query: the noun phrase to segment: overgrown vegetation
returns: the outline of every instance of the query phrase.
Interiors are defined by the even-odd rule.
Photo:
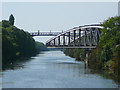
[[[90,68],[95,71],[97,71],[106,72],[106,73],[111,75],[112,77],[113,78],[120,83],[120,65],[119,67],[120,63],[120,17],[113,17],[108,19],[102,24],[104,28],[100,31],[102,31],[102,35],[97,46],[95,50],[90,51],[88,59],[88,64],[89,68]],[[81,49],[67,49],[66,48],[65,53],[68,55],[72,57],[75,57],[77,59],[82,60],[81,58],[82,56],[84,60],[85,58],[85,51]]]
[[[83,61],[85,57],[85,51],[82,49],[77,49],[71,48],[73,49],[64,49],[64,53],[69,56],[75,58],[76,58],[77,61]]]
[[[0,28],[2,31],[2,68],[4,69],[9,65],[15,62],[15,60],[22,58],[28,57],[36,55],[39,51],[40,49],[40,45],[43,44],[38,42],[36,43],[35,41],[30,35],[27,31],[26,33],[25,31],[14,26],[14,18],[12,14],[9,19],[9,21],[5,20],[2,20],[2,22],[0,22]]]
[[[89,67],[93,69],[105,71],[115,77],[116,77],[116,81],[118,78],[118,82],[120,82],[120,65],[119,67],[120,63],[120,17],[113,17],[111,18],[110,18],[103,23],[103,27],[105,28],[102,29],[102,33],[103,33],[96,49],[91,52],[88,59],[90,60],[88,60],[89,62]]]

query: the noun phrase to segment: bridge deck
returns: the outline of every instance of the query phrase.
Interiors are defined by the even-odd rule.
[[[63,33],[61,32],[31,32],[30,35],[33,36],[58,36],[56,35]]]
[[[60,47],[56,46],[52,47],[48,46],[47,48],[77,48],[88,49],[88,48],[92,49],[93,47],[93,49],[97,47],[95,46],[72,46],[74,47],[66,46]]]

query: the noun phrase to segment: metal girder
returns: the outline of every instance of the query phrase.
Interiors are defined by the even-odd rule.
[[[101,35],[101,31],[100,31],[103,27],[99,25],[97,26],[98,25],[93,26],[95,25],[89,25],[87,26],[82,26],[76,27],[72,29],[66,31],[52,38],[46,42],[46,46],[48,47],[65,48],[95,48],[95,47],[97,44],[99,40]]]

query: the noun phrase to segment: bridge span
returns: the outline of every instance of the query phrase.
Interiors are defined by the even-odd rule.
[[[49,48],[80,48],[85,49],[85,53],[86,57],[85,55],[86,58],[84,59],[85,63],[85,68],[89,67],[88,66],[88,58],[89,50],[96,48],[96,47],[98,43],[102,33],[101,30],[103,27],[100,25],[84,25],[86,26],[81,26],[75,27],[73,28],[60,33],[56,33],[52,35],[55,37],[53,37],[46,42],[46,47]],[[48,33],[49,36],[50,33]],[[46,33],[43,34],[46,34],[47,35]],[[33,34],[32,36],[34,36]]]
[[[102,33],[101,34],[101,29],[103,28],[101,24],[95,24],[91,25],[87,25],[75,27],[71,29],[67,30],[63,32],[43,32],[37,31],[39,32],[33,32],[29,34],[32,36],[55,36],[53,37],[46,42],[46,47],[51,48],[84,48],[84,49],[88,48],[92,49],[90,48],[96,48],[97,43],[98,44],[100,37]]]
[[[30,35],[33,36],[58,36],[56,35],[63,33],[61,32],[50,32],[52,31],[48,32],[40,32],[38,29],[38,32],[31,32]]]
[[[100,37],[102,33],[101,34],[101,29],[103,28],[100,24],[98,25],[88,25],[76,27],[73,28],[68,30],[61,33],[56,36],[55,36],[47,41],[46,44],[47,47],[50,48],[85,48],[83,49],[90,48],[96,48],[97,43],[98,44]]]

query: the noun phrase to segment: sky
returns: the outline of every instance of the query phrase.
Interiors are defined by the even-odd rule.
[[[6,2],[2,4],[2,19],[9,19],[10,14],[13,14],[15,18],[15,25],[20,28],[30,32],[37,31],[37,30],[44,31],[60,31],[65,30],[78,26],[87,24],[91,24],[98,23],[102,22],[108,18],[108,17],[117,16],[118,12],[118,3],[116,2],[95,2],[57,2],[19,2]]]
[[[118,14],[120,17],[120,2],[119,0],[118,7]]]
[[[119,2],[119,0],[0,0],[3,2]]]
[[[72,28],[75,27],[83,25],[102,23],[103,22],[110,17],[117,16],[118,14],[118,3],[116,2],[3,2],[2,5],[2,20],[8,20],[11,13],[12,14],[13,14],[15,18],[15,26],[17,26],[19,28],[29,32],[34,32],[38,30],[42,31],[40,32],[55,31],[64,31]]]

